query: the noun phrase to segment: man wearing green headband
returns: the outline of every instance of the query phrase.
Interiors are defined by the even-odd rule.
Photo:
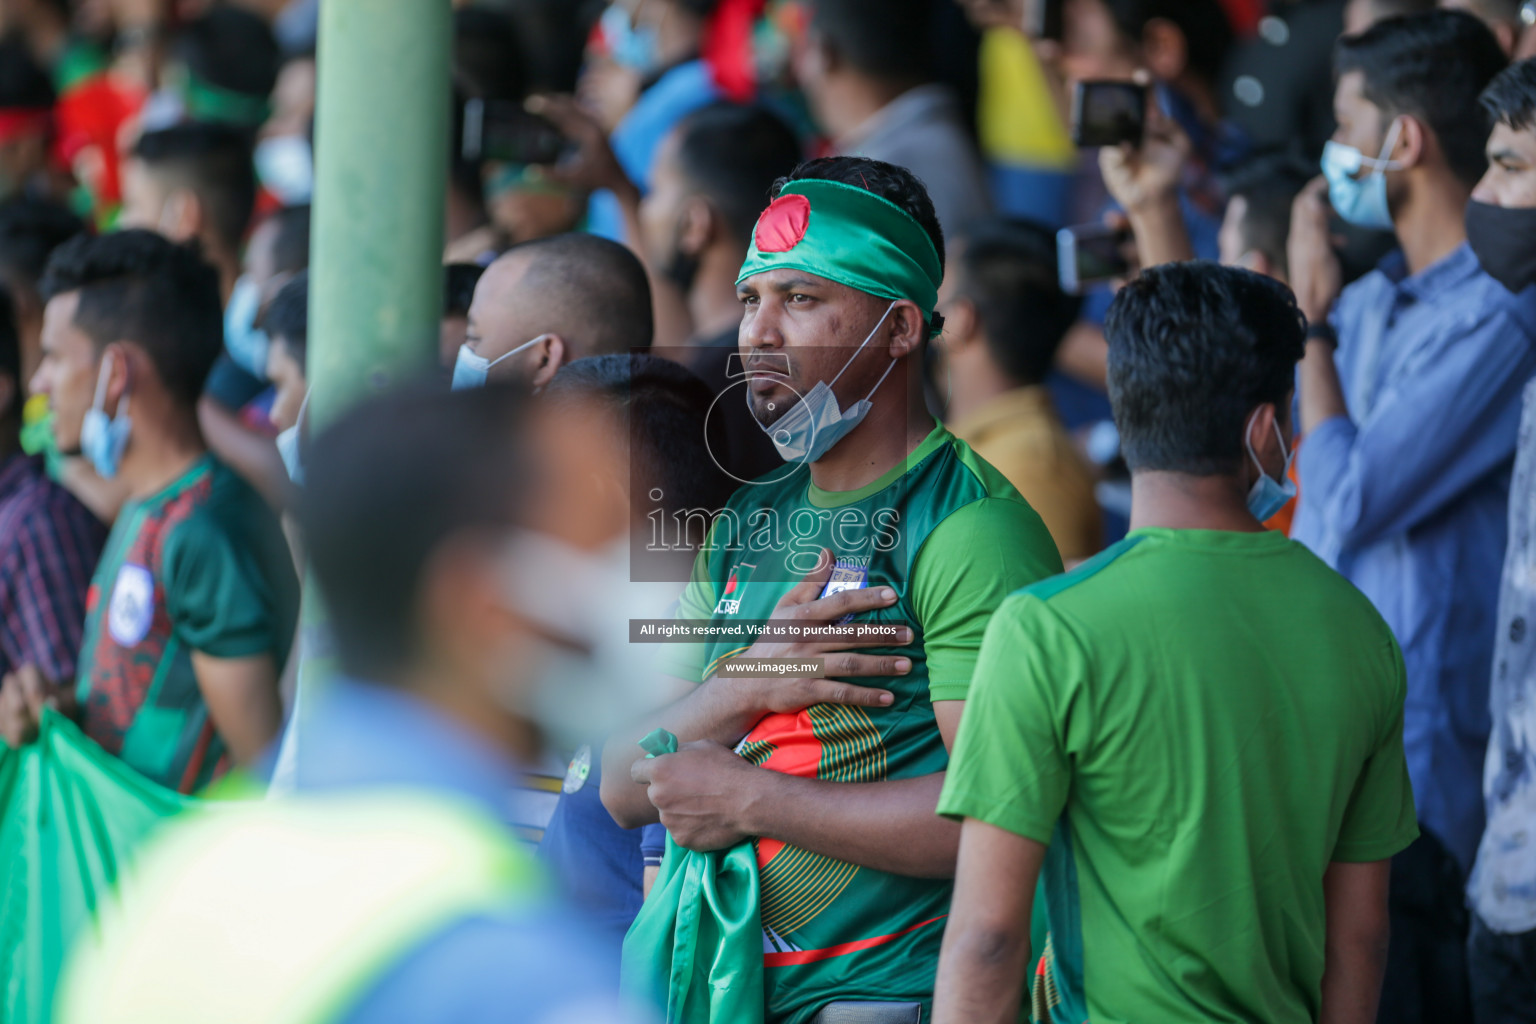
[[[628,827],[661,821],[673,839],[659,885],[626,942],[626,976],[650,973],[679,996],[677,942],[640,943],[640,937],[677,934],[703,914],[719,924],[725,940],[699,946],[693,978],[713,973],[718,983],[682,984],[687,1005],[715,1009],[757,978],[760,952],[765,1021],[797,1023],[816,1019],[830,1003],[858,1003],[848,1021],[925,1021],[956,858],[957,832],[933,813],[986,622],[1007,593],[1061,570],[1060,557],[1039,517],[1000,474],[935,421],[924,406],[920,376],[924,351],[942,326],[933,309],[943,270],[943,238],[925,189],[907,170],[876,161],[842,157],[804,163],[759,218],[740,278],[742,383],[719,401],[746,401],[787,464],[738,490],[716,520],[677,615],[716,628],[749,620],[791,620],[799,627],[849,623],[887,629],[855,640],[716,639],[673,647],[673,672],[694,686],[686,698],[606,745],[602,798],[617,820]],[[730,923],[730,901],[717,892],[704,905],[680,906],[667,868],[693,852],[743,848],[755,851],[758,906]],[[637,740],[658,726],[678,737],[679,752],[641,761]],[[718,984],[727,956],[749,943],[751,954],[730,985]],[[757,667],[764,657],[820,662],[814,673]]]

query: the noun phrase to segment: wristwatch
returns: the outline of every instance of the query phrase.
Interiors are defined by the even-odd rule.
[[[1338,349],[1338,338],[1335,330],[1327,321],[1309,324],[1305,333],[1305,340],[1309,342],[1316,341],[1324,343],[1332,349]]]

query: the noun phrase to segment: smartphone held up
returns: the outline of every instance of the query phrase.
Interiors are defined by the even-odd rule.
[[[1076,83],[1072,96],[1071,133],[1074,144],[1082,148],[1117,146],[1127,143],[1139,147],[1145,134],[1147,111],[1147,87],[1132,81],[1083,80]]]

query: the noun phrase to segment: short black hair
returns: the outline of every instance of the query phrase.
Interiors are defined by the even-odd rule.
[[[231,252],[237,251],[249,225],[255,203],[257,188],[252,156],[253,150],[249,133],[228,125],[205,122],[187,122],[142,134],[132,154],[151,172],[172,186],[190,189],[207,208],[213,228],[221,243]]]
[[[316,437],[305,451],[306,484],[298,504],[299,518],[343,670],[355,677],[388,684],[400,681],[421,652],[420,597],[424,571],[445,542],[481,531],[500,532],[519,525],[526,496],[539,493],[530,453],[525,449],[527,402],[516,388],[494,381],[483,388],[451,392],[419,388],[365,400]]]
[[[725,452],[724,417],[708,418],[715,394],[694,372],[671,360],[648,354],[614,354],[581,358],[560,368],[545,391],[552,400],[565,395],[591,396],[610,405],[622,418],[628,431],[631,491],[641,501],[658,488],[662,494],[659,504],[669,516],[680,518],[689,510],[722,508],[733,490],[732,482],[717,466],[711,451]]]
[[[1480,97],[1481,106],[1493,123],[1501,123],[1517,131],[1529,131],[1536,127],[1536,58],[1530,58],[1510,65],[1496,76],[1483,91]]]
[[[53,107],[56,98],[52,83],[48,75],[34,58],[29,47],[18,39],[0,40],[0,109],[26,109],[45,110]]]
[[[273,32],[261,17],[235,4],[218,4],[183,25],[174,38],[171,53],[197,78],[220,88],[264,101],[273,91],[281,61],[281,54]]]
[[[861,188],[894,204],[912,216],[932,240],[942,269],[945,263],[944,236],[930,196],[922,182],[911,171],[896,165],[863,157],[849,156],[815,158],[800,164],[786,177],[775,182],[773,192],[775,198],[789,182],[799,180],[828,180]]]
[[[1287,248],[1292,204],[1316,168],[1303,165],[1295,156],[1285,153],[1271,153],[1249,159],[1223,177],[1223,186],[1229,200],[1241,197],[1246,201],[1246,212],[1241,224],[1244,249],[1258,251],[1283,272],[1288,272]]]
[[[1178,28],[1184,38],[1188,68],[1206,82],[1213,82],[1218,77],[1234,44],[1235,37],[1232,25],[1219,0],[1102,0],[1119,30],[1131,42],[1140,45],[1148,22],[1163,19]]]
[[[21,196],[0,203],[0,274],[14,287],[24,287],[35,290],[51,253],[61,244],[85,230],[84,222],[64,205],[37,198]]]
[[[80,296],[73,323],[100,348],[119,340],[133,342],[145,351],[167,392],[188,411],[194,409],[212,367],[224,346],[218,271],[201,257],[196,245],[179,245],[152,231],[133,228],[96,237],[80,235],[59,247],[49,260],[40,288],[44,301],[78,290]]]
[[[444,267],[445,278],[444,295],[444,317],[462,317],[467,316],[475,288],[485,268],[476,263],[452,263]]]
[[[507,13],[482,6],[466,6],[453,11],[453,42],[452,75],[454,85],[469,97],[513,101],[522,99],[527,89],[527,77],[517,26]]]
[[[1203,260],[1150,267],[1120,290],[1109,307],[1104,327],[1108,345],[1108,391],[1125,461],[1133,471],[1167,471],[1204,476],[1236,473],[1245,455],[1243,428],[1254,407],[1273,402],[1282,417],[1289,411],[1282,406],[1294,385],[1295,368],[1304,351],[1305,320],[1288,288],[1266,275]]]
[[[810,20],[811,28],[850,66],[869,76],[896,81],[921,81],[932,75],[932,4],[926,0],[883,0],[879,4],[865,0],[815,0]]]
[[[531,263],[521,286],[526,293],[540,295],[540,302],[572,337],[566,341],[579,343],[590,354],[611,354],[650,349],[653,335],[652,296],[644,267],[629,248],[605,238],[581,232],[570,232],[522,243],[507,252],[527,254]]]
[[[692,187],[719,211],[730,234],[744,246],[749,243],[756,220],[768,202],[769,194],[776,180],[793,172],[801,157],[801,147],[792,129],[782,118],[763,107],[719,101],[694,111],[679,122],[678,165]]]
[[[281,342],[287,346],[290,355],[302,368],[305,364],[307,345],[307,331],[309,284],[308,269],[301,269],[277,292],[263,313],[261,327],[273,342]]]
[[[1336,74],[1363,73],[1363,96],[1389,117],[1408,114],[1424,122],[1432,130],[1454,174],[1468,186],[1475,185],[1486,169],[1485,146],[1490,126],[1477,100],[1482,91],[1507,65],[1507,59],[1490,29],[1479,19],[1462,11],[1438,10],[1420,15],[1384,19],[1358,35],[1341,37],[1336,48]]]
[[[992,357],[999,369],[1018,385],[1042,383],[1051,368],[1059,345],[1077,318],[1082,300],[1064,293],[1059,283],[1055,234],[1040,224],[1025,220],[1001,218],[972,226],[962,233],[958,261],[958,294],[970,301],[975,308]]]
[[[310,247],[311,207],[306,204],[278,208],[265,219],[276,227],[273,242],[273,267],[276,272],[295,273],[308,267]]]

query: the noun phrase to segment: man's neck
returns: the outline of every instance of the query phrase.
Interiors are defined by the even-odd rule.
[[[905,460],[933,430],[934,422],[924,403],[920,378],[910,381],[907,396],[898,396],[896,389],[907,375],[897,366],[882,386],[893,389],[890,398],[883,406],[878,400],[862,423],[810,467],[811,480],[821,489],[833,492],[854,491],[876,481]],[[850,396],[841,405],[845,409],[865,396]]]
[[[742,316],[742,305],[736,293],[735,282],[745,255],[744,250],[738,247],[712,246],[702,254],[698,270],[685,301],[694,329],[694,338],[701,341],[711,340],[739,326]]]
[[[842,75],[827,87],[821,113],[824,125],[830,137],[837,142],[863,125],[893,101],[911,89],[916,83],[873,78],[850,73]]]
[[[130,440],[119,469],[118,477],[128,489],[128,498],[141,501],[163,489],[185,473],[207,450],[195,414],[170,417],[168,421],[158,417],[134,417]]]
[[[1175,472],[1152,471],[1132,473],[1132,506],[1129,526],[1132,530],[1148,528],[1217,530],[1237,532],[1262,532],[1263,527],[1248,510],[1245,490],[1240,478],[1228,476],[1199,476]]]
[[[1452,253],[1466,241],[1465,210],[1470,191],[1447,172],[1441,176],[1428,178],[1416,195],[1410,195],[1394,221],[1394,231],[1403,250],[1409,275],[1418,274]]]
[[[946,417],[949,423],[961,423],[999,396],[1023,386],[989,364],[985,367],[951,368],[948,377],[948,393],[946,397]]]

